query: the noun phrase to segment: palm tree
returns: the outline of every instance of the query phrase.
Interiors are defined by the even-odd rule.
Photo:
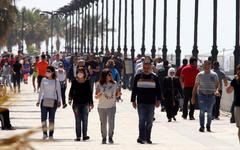
[[[4,46],[5,45],[7,41],[7,37],[9,34],[9,32],[12,28],[14,23],[14,19],[17,11],[16,7],[12,4],[12,0],[1,0],[0,3],[0,15],[1,13],[0,18],[0,47]]]

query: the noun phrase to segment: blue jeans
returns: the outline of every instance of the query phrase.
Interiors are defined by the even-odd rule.
[[[12,88],[11,81],[9,76],[2,76],[2,84],[8,84],[10,88],[11,90]]]
[[[137,107],[139,118],[139,139],[144,140],[150,140],[151,138],[151,132],[153,120],[154,115],[155,105],[151,104],[138,104]]]
[[[198,97],[199,105],[200,113],[199,117],[200,121],[200,126],[203,127],[204,127],[205,117],[205,111],[207,111],[207,127],[210,127],[212,118],[212,113],[213,107],[215,103],[216,99],[215,101],[215,97],[214,95],[210,96],[206,96],[201,94],[200,93]]]
[[[46,122],[48,114],[49,114],[49,136],[53,136],[54,130],[54,125],[55,115],[57,108],[57,102],[55,99],[54,107],[53,108],[45,107],[44,107],[41,102],[41,118],[42,126],[43,134],[46,134],[47,136],[47,122]]]
[[[96,76],[91,76],[90,78],[90,82],[92,93],[94,89],[92,88],[94,88],[94,84],[96,81]]]
[[[73,104],[72,108],[73,108],[74,113],[75,117],[76,134],[77,138],[80,138],[81,136],[81,130],[83,134],[83,137],[87,136],[87,132],[88,120],[88,105],[86,104]]]
[[[123,88],[125,89],[129,87],[130,80],[129,80],[131,76],[131,74],[125,74],[123,77]]]

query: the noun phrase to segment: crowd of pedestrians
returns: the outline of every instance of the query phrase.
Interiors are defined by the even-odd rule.
[[[39,92],[38,101],[35,105],[41,108],[41,118],[43,133],[43,139],[53,139],[55,114],[58,107],[65,109],[68,105],[72,107],[75,118],[76,137],[75,141],[89,140],[90,136],[87,134],[88,126],[88,113],[94,108],[93,97],[98,100],[98,104],[97,108],[101,126],[102,144],[110,143],[114,143],[113,137],[114,133],[115,125],[116,103],[121,101],[121,88],[125,89],[129,88],[132,92],[131,99],[132,107],[137,110],[139,121],[139,134],[137,140],[138,143],[142,144],[146,143],[151,144],[151,130],[155,119],[154,116],[155,107],[161,107],[161,112],[166,112],[166,116],[169,122],[176,121],[176,117],[179,111],[183,111],[181,115],[183,119],[195,120],[194,111],[196,108],[200,108],[199,118],[200,132],[204,132],[206,127],[208,132],[211,132],[211,120],[220,120],[220,106],[223,87],[222,80],[227,89],[227,93],[232,93],[235,89],[235,101],[234,105],[235,119],[239,131],[238,135],[240,141],[240,100],[239,96],[240,76],[240,66],[237,67],[238,72],[234,77],[230,84],[228,84],[227,77],[220,69],[219,63],[206,60],[202,65],[202,69],[199,69],[198,60],[194,57],[189,58],[189,65],[187,59],[183,59],[183,65],[178,68],[174,68],[168,61],[160,58],[152,59],[150,57],[138,55],[134,61],[134,65],[128,66],[126,62],[127,56],[117,52],[111,54],[108,50],[103,57],[92,53],[88,55],[81,55],[77,53],[68,55],[66,52],[56,53],[51,56],[48,53],[32,58],[25,56],[20,52],[15,56],[4,53],[1,63],[2,84],[9,86],[12,91],[17,92],[21,92],[20,86],[22,80],[26,85],[31,74],[34,92]],[[12,129],[10,121],[6,121],[6,125],[2,125],[2,129]],[[5,116],[9,119],[9,112],[4,108],[0,108],[5,110]],[[207,112],[207,122],[205,126],[205,112]],[[127,69],[132,67],[133,72],[129,73]],[[49,127],[47,127],[47,116],[49,116]],[[67,88],[70,83],[70,89],[67,94]]]

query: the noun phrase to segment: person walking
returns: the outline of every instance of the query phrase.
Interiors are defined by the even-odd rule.
[[[69,70],[69,74],[68,72],[69,76],[69,82],[71,82],[76,79],[76,73],[78,66],[78,60],[77,56],[74,56],[73,58],[73,62]]]
[[[184,86],[183,92],[184,98],[183,110],[182,117],[183,119],[187,119],[188,113],[188,102],[190,102],[190,106],[189,119],[191,120],[195,120],[194,115],[194,113],[195,105],[191,103],[192,93],[193,88],[195,83],[195,80],[197,75],[200,71],[197,67],[197,59],[195,57],[191,57],[190,60],[190,64],[184,67],[181,72],[180,79],[181,85],[183,82]]]
[[[39,56],[36,56],[35,59],[35,61],[32,66],[33,71],[32,82],[34,90],[34,92],[36,92],[36,88],[35,81],[36,80],[38,76],[37,65],[39,61]],[[38,84],[37,87],[39,86]]]
[[[166,110],[168,121],[169,122],[173,121],[172,120],[176,121],[175,115],[176,117],[179,107],[179,98],[182,97],[183,97],[182,92],[182,88],[178,77],[175,77],[175,70],[174,68],[170,68],[168,71],[168,76],[164,78],[163,85],[163,98],[165,102]]]
[[[220,111],[220,106],[222,94],[222,90],[223,84],[222,86],[222,81],[224,82],[224,86],[227,87],[228,85],[228,83],[225,73],[219,69],[219,62],[215,61],[213,64],[213,68],[212,71],[216,73],[218,75],[219,83],[219,90],[220,96],[216,96],[216,98],[215,96],[216,102],[213,107],[212,119],[219,120],[220,118],[219,119],[220,114],[219,109]]]
[[[65,108],[67,107],[66,100],[66,94],[65,96],[67,85],[67,75],[65,69],[64,71],[64,66],[63,64],[59,64],[59,66],[57,72],[57,77],[60,83],[61,89],[62,103],[62,107]]]
[[[37,68],[36,66],[38,73],[38,86],[37,90],[39,90],[41,83],[42,79],[45,77],[47,68],[48,66],[48,62],[46,60],[46,55],[41,55],[41,62],[40,60],[37,64]]]
[[[211,71],[211,62],[207,60],[205,60],[203,66],[203,71],[197,74],[196,80],[192,93],[191,103],[194,105],[195,103],[195,98],[197,91],[198,93],[198,99],[200,111],[199,118],[200,123],[200,127],[199,131],[202,132],[204,132],[205,126],[204,127],[205,117],[205,111],[207,111],[207,122],[206,127],[208,132],[211,132],[211,127],[212,113],[213,105],[214,105],[216,101],[215,99],[215,95],[218,96],[220,95],[219,90],[219,82],[217,74],[215,72]]]
[[[72,81],[72,84],[69,93],[69,105],[73,104],[72,106],[75,117],[76,137],[75,141],[79,141],[81,140],[81,136],[83,137],[83,141],[90,139],[90,138],[88,135],[87,137],[88,118],[88,110],[89,106],[90,106],[92,110],[94,106],[93,103],[92,91],[91,89],[90,82],[91,81],[87,80],[87,72],[85,68],[81,67],[80,66],[77,70],[77,75],[76,79]]]
[[[155,107],[159,107],[160,105],[161,95],[161,91],[159,81],[157,77],[151,72],[152,68],[150,59],[145,59],[143,63],[143,72],[135,76],[134,81],[131,98],[132,105],[135,110],[137,108],[139,119],[139,136],[137,140],[138,143],[143,144],[146,142],[149,144],[152,144],[151,137],[151,132],[154,115],[154,113]],[[137,98],[137,104],[136,101],[136,96]]]
[[[23,69],[22,64],[19,63],[19,58],[20,57],[16,56],[16,61],[13,65],[12,69],[13,75],[14,92],[15,94],[16,90],[16,87],[18,87],[18,92],[20,92],[20,82],[21,78],[22,70]]]
[[[23,69],[24,79],[24,83],[27,84],[28,82],[28,78],[30,71],[30,66],[29,62],[27,58],[25,58],[23,64]]]
[[[2,84],[6,85],[10,85],[9,86],[12,92],[12,90],[13,90],[10,78],[11,74],[11,67],[8,61],[6,60],[5,59],[4,64],[1,69],[2,75]]]
[[[117,83],[113,80],[111,70],[107,69],[105,69],[101,72],[99,84],[98,82],[96,86],[95,98],[98,99],[99,99],[98,107],[98,111],[100,119],[101,124],[102,144],[106,144],[107,130],[107,123],[109,128],[108,131],[108,140],[110,144],[114,143],[113,138],[115,123],[116,103],[116,99],[121,96],[121,92],[120,94]]]
[[[235,76],[234,77],[234,78],[228,86],[226,90],[227,93],[230,94],[234,91],[235,102],[234,103],[234,118],[236,125],[238,129],[238,138],[240,143],[240,63],[238,66],[237,64],[236,72],[237,72]]]
[[[47,131],[47,124],[46,119],[47,121],[47,117],[49,114],[49,139],[52,140],[53,140],[54,128],[55,112],[56,114],[57,107],[61,107],[61,103],[62,99],[61,94],[61,88],[59,80],[57,78],[56,73],[54,67],[48,65],[46,73],[46,78],[43,78],[42,82],[41,83],[40,90],[38,98],[38,103],[37,101],[36,106],[41,108],[41,117],[43,136],[43,140],[47,139],[48,136]]]

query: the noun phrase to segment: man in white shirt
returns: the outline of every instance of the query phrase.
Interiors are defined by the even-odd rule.
[[[60,58],[58,53],[56,56],[56,60],[53,61],[52,66],[56,69],[58,69],[59,65],[60,64],[64,62],[60,61]]]

